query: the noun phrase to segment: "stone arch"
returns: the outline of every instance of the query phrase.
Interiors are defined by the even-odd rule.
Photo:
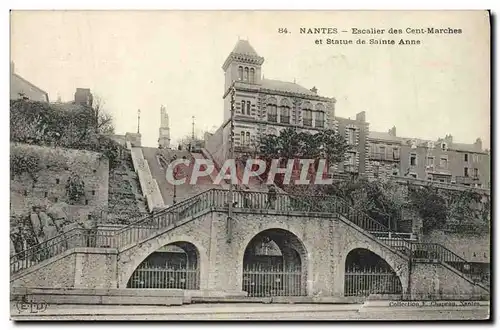
[[[352,295],[365,294],[371,290],[371,293],[384,294],[402,294],[406,292],[408,275],[407,262],[402,258],[391,256],[391,252],[385,250],[374,246],[351,246],[345,249],[346,253],[343,254],[340,270],[343,272],[343,289],[344,295]],[[355,285],[357,293],[353,292],[352,287],[354,286],[349,287],[349,280],[354,281],[361,280],[362,284]],[[377,284],[370,286],[369,283],[373,283]],[[358,262],[353,264],[353,259]],[[361,260],[355,258],[360,257],[361,253]]]
[[[278,296],[307,295],[308,260],[308,252],[302,240],[290,230],[279,227],[274,227],[261,230],[245,241],[242,245],[241,252],[239,256],[242,263],[242,290],[247,291],[250,296]]]
[[[199,289],[200,282],[199,271],[200,258],[199,253],[195,246],[189,242],[181,241],[176,241],[162,247],[146,257],[132,274],[127,283],[127,288],[149,288],[162,289],[171,288],[192,290]]]
[[[155,239],[141,245],[137,245],[131,249],[120,253],[118,267],[119,274],[118,283],[118,288],[126,288],[128,283],[134,272],[149,256],[161,248],[168,245],[177,245],[177,243],[187,243],[194,247],[197,253],[198,278],[199,288],[201,289],[206,288],[208,279],[208,270],[209,262],[206,248],[198,241],[192,237],[187,235],[174,235],[176,236]]]
[[[277,99],[273,96],[269,96],[266,100],[266,104],[271,105],[277,105]]]
[[[291,104],[289,100],[287,99],[289,98],[282,98],[280,101],[280,106],[283,107],[289,107],[290,109],[291,105]]]
[[[301,106],[303,110],[311,110],[313,109],[311,103],[308,101],[306,101],[302,103],[302,106]]]
[[[315,109],[316,111],[325,112],[325,107],[322,103],[318,103],[315,105]]]

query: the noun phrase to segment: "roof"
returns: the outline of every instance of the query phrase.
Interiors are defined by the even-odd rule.
[[[474,144],[455,143],[452,143],[450,147],[451,148],[458,151],[480,152],[485,152],[482,150],[478,150]]]
[[[24,78],[18,74],[13,72],[11,75],[11,80],[12,78],[12,76],[17,78],[42,94],[44,94],[46,97],[46,101],[49,102],[48,93],[32,83]],[[11,83],[12,85],[12,80]]]
[[[302,86],[292,82],[287,82],[283,81],[266,79],[262,79],[261,84],[262,88],[279,91],[289,92],[296,93],[304,94],[313,96],[317,96],[317,94],[306,88]]]
[[[250,44],[248,40],[238,40],[232,52],[233,53],[245,55],[254,56],[258,57],[259,56],[254,49]]]
[[[394,136],[386,132],[380,132],[370,131],[368,135],[368,138],[372,139],[390,141],[394,141],[401,142],[403,138]]]

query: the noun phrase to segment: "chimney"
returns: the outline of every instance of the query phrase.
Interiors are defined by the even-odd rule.
[[[482,140],[479,138],[477,138],[474,144],[475,149],[478,151],[482,151]]]
[[[315,86],[309,90],[315,94],[317,94],[317,90],[318,91],[316,87]]]
[[[396,133],[396,128],[394,125],[391,129],[390,128],[388,132],[389,134],[390,135],[395,137],[397,136]]]
[[[366,116],[366,115],[365,111],[363,111],[357,114],[356,115],[356,121],[365,122]]]
[[[449,134],[447,134],[444,139],[447,144],[450,145],[453,143],[453,138],[451,134],[447,135]]]
[[[75,93],[74,96],[74,102],[77,104],[84,105],[92,107],[93,101],[93,97],[90,91],[90,89],[86,88],[77,88]]]

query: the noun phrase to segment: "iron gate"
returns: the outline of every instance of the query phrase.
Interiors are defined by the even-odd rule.
[[[368,296],[371,294],[402,294],[402,286],[399,278],[394,271],[384,268],[371,268],[367,267],[363,268],[353,268],[355,267],[346,269],[345,276],[345,296]]]
[[[305,290],[303,290],[303,278],[301,269],[296,267],[289,267],[285,268],[280,266],[271,267],[265,267],[257,265],[246,265],[243,271],[243,291],[248,292],[248,296],[254,297],[277,296],[298,296],[305,295]]]
[[[196,268],[165,268],[153,266],[149,266],[139,266],[132,275],[127,286],[129,288],[151,288],[162,289],[171,288],[191,290],[199,289],[199,270]]]

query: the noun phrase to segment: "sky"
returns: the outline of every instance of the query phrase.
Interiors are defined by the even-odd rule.
[[[385,131],[396,125],[398,136],[437,139],[451,133],[455,142],[472,143],[480,136],[486,149],[490,147],[490,73],[489,24],[486,12],[396,12],[312,11],[308,12],[272,11],[14,11],[11,15],[11,60],[15,62],[16,73],[48,92],[51,101],[72,101],[76,88],[87,88],[104,101],[104,108],[115,117],[116,133],[137,132],[137,109],[141,110],[140,132],[144,146],[157,146],[161,104],[165,106],[169,115],[172,143],[191,133],[193,115],[197,136],[208,130],[214,130],[222,124],[223,112],[224,73],[221,67],[239,38],[248,40],[260,56],[265,58],[262,70],[265,78],[294,81],[307,88],[317,87],[319,95],[336,98],[336,116],[354,118],[357,112],[364,111],[371,131]],[[348,31],[352,28],[377,28],[386,30],[384,35],[362,35],[363,39],[421,39],[422,45],[316,45],[315,39],[357,39],[359,35],[311,35],[298,33],[300,28],[330,27]],[[463,34],[443,35],[388,35],[386,31],[391,28],[460,28]],[[278,28],[287,28],[288,34],[278,34]]]

